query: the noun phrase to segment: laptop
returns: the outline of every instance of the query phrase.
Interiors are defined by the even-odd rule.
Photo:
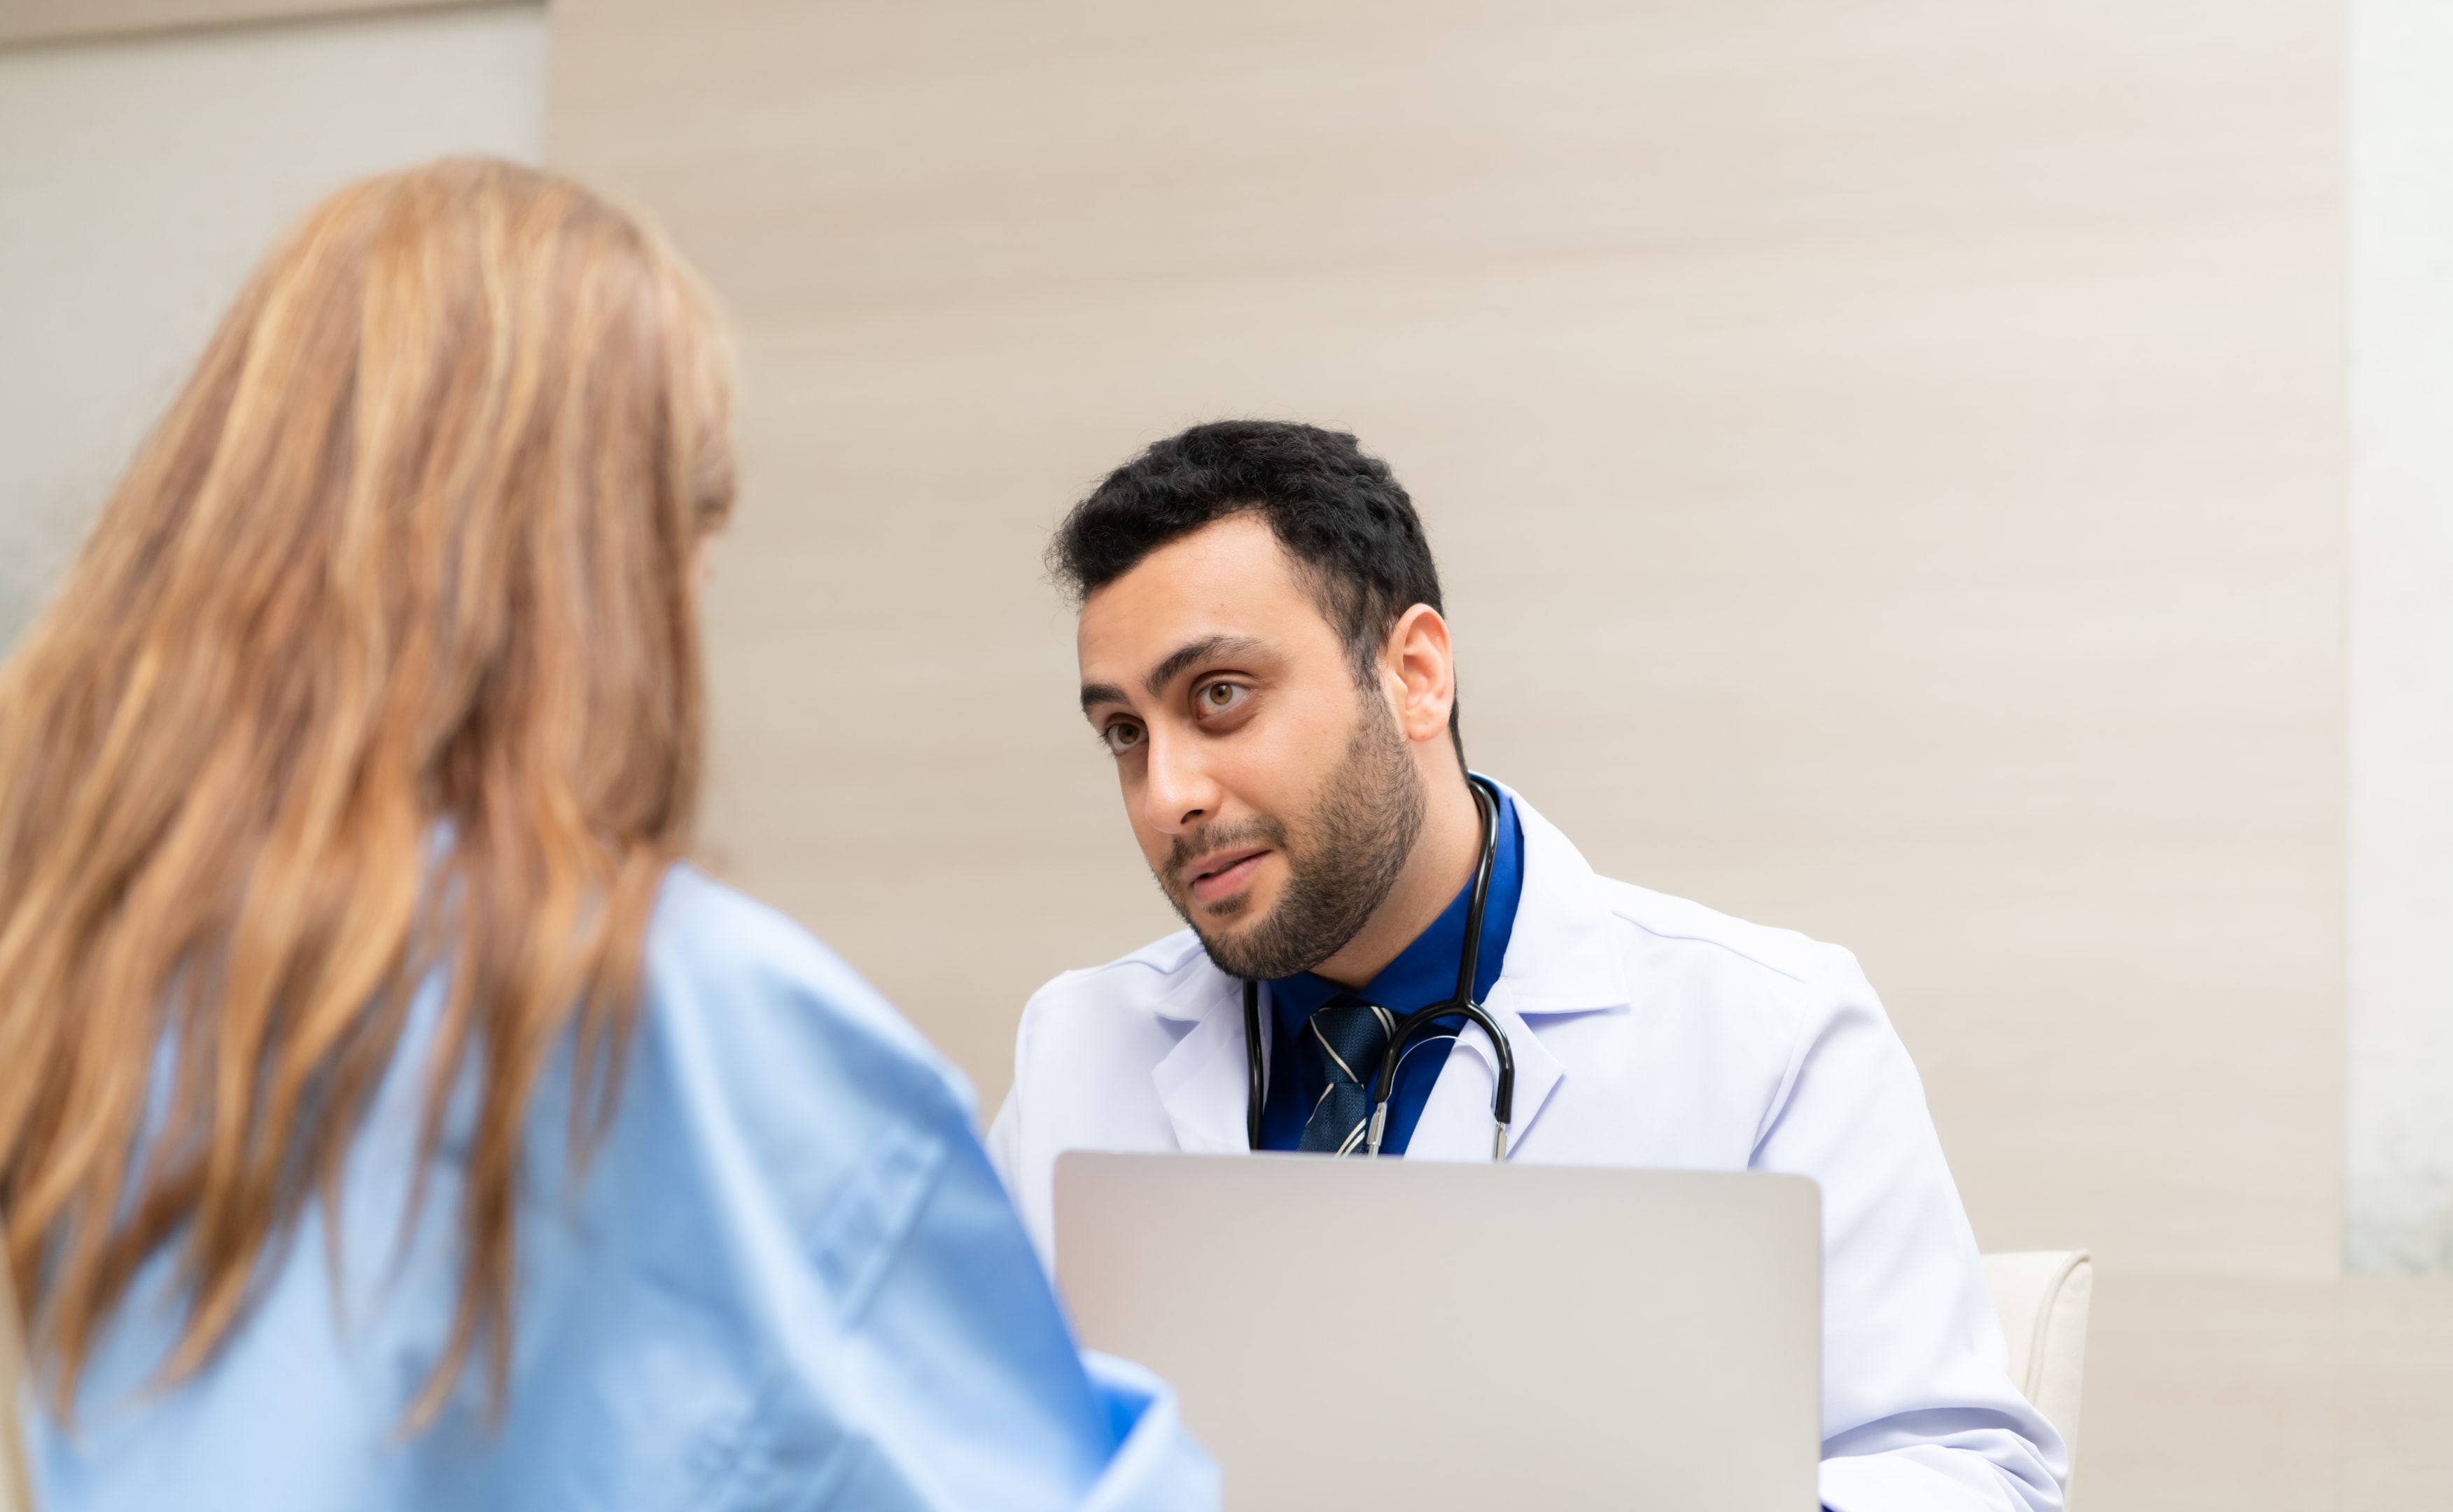
[[[1259,1155],[1207,1156],[1067,1152],[1055,1165],[1057,1281],[1086,1345],[1140,1362],[1174,1383],[1187,1422],[1223,1464],[1226,1507],[1244,1512],[1343,1512],[1384,1507],[1679,1508],[1681,1512],[1813,1512],[1819,1442],[1821,1243],[1817,1186],[1792,1176]]]

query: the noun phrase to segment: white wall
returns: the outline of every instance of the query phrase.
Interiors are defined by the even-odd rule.
[[[485,152],[535,161],[540,151],[546,74],[545,8],[533,4],[0,49],[0,647],[15,637],[143,435],[172,396],[245,272],[283,225],[332,189],[364,174],[448,152]]]
[[[2350,1005],[2345,1263],[2352,1271],[2453,1273],[2453,7],[2443,0],[2361,0],[2354,6],[2351,66],[2352,385],[2349,953]]]

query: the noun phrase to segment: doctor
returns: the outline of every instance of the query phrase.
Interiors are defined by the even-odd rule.
[[[1031,998],[1019,1027],[1014,1085],[990,1132],[989,1148],[1044,1255],[1050,1250],[1051,1164],[1067,1148],[1228,1152],[1260,1147],[1359,1154],[1381,1055],[1406,1015],[1454,994],[1485,823],[1462,758],[1452,646],[1431,552],[1405,489],[1350,437],[1295,424],[1226,421],[1163,440],[1115,471],[1066,519],[1048,555],[1060,582],[1077,596],[1082,711],[1115,761],[1127,822],[1163,891],[1190,927],[1107,965],[1061,975]],[[1846,951],[1603,877],[1521,796],[1500,787],[1474,989],[1513,1050],[1514,1086],[1507,1160],[1798,1173],[1820,1183],[1825,1222],[1823,1501],[1837,1512],[1994,1508],[2054,1512],[2064,1461],[2060,1437],[2015,1390],[1971,1234],[1907,1055],[1854,960]],[[1454,1019],[1405,1053],[1394,1079],[1383,1153],[1446,1160],[1490,1159],[1498,1052],[1484,1030]],[[1246,984],[1257,984],[1263,1089],[1256,1100],[1247,1053]],[[1594,697],[1612,698],[1606,648],[1596,648]],[[1366,1251],[1347,1258],[1366,1267],[1403,1260]]]

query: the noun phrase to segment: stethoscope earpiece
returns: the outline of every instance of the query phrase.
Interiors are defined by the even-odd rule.
[[[1372,1109],[1366,1130],[1366,1153],[1376,1158],[1382,1147],[1396,1072],[1406,1051],[1435,1028],[1439,1020],[1461,1016],[1481,1026],[1492,1044],[1497,1062],[1493,1107],[1493,1162],[1505,1159],[1511,1122],[1514,1072],[1511,1044],[1493,1017],[1472,998],[1482,928],[1497,847],[1499,799],[1495,786],[1485,777],[1467,774],[1481,821],[1482,846],[1471,890],[1456,990],[1451,999],[1409,1014],[1392,1036],[1373,1078]],[[1246,980],[1243,987],[1247,1058],[1247,1143],[1250,1149],[1260,1150],[1266,1092],[1257,982]]]

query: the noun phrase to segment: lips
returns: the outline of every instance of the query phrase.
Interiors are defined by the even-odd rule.
[[[1269,853],[1268,847],[1246,847],[1217,852],[1185,867],[1187,889],[1196,901],[1206,905],[1216,904],[1239,892],[1256,877],[1261,863]]]

